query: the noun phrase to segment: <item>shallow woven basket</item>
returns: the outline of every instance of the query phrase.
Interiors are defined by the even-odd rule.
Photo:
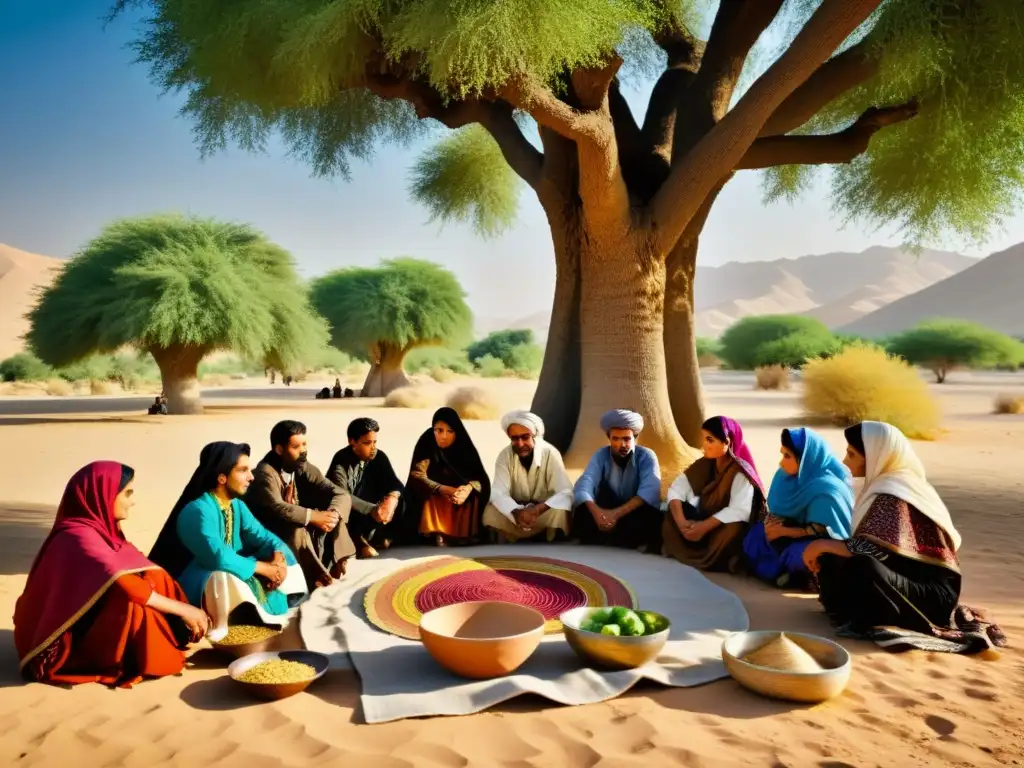
[[[802,673],[786,671],[760,666],[744,661],[743,657],[779,637],[782,631],[774,630],[734,632],[722,644],[722,658],[728,672],[739,684],[766,697],[809,703],[823,702],[836,696],[846,688],[852,669],[852,661],[848,652],[839,644],[820,636],[786,631],[786,636],[810,654],[824,668],[819,672]]]

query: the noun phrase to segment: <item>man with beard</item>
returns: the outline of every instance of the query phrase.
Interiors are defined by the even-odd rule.
[[[305,580],[292,552],[282,539],[267,529],[256,519],[242,500],[253,478],[250,468],[250,447],[245,444],[214,442],[202,448],[199,464],[167,519],[149,556],[150,560],[163,568],[178,581],[193,605],[203,608],[210,615],[212,628],[207,637],[215,642],[227,634],[229,615],[237,623],[254,623],[282,627],[286,625],[294,607],[308,595]]]
[[[351,493],[352,512],[348,520],[348,533],[355,542],[357,558],[376,558],[379,549],[387,549],[395,542],[408,538],[403,497],[404,486],[395,473],[389,459],[377,446],[380,425],[373,419],[364,417],[352,420],[347,429],[348,446],[338,451],[332,459],[327,475],[332,482]]]
[[[346,527],[351,508],[351,498],[346,490],[327,480],[318,468],[307,461],[306,426],[299,421],[285,420],[275,425],[270,434],[271,449],[255,468],[253,481],[245,497],[246,502],[259,520],[291,546],[301,566],[310,590],[327,585],[346,574],[348,560],[356,551]]]
[[[601,419],[601,428],[608,437],[609,445],[598,450],[575,485],[575,508],[572,524],[574,534],[584,544],[598,544],[651,551],[660,553],[661,545],[660,534],[663,516],[660,506],[660,469],[657,457],[652,450],[635,444],[644,426],[643,417],[632,411],[619,409],[607,412]]]
[[[573,503],[573,486],[566,472],[561,454],[543,439],[544,425],[540,417],[526,410],[517,410],[504,415],[500,424],[511,442],[497,457],[491,491],[490,502],[483,513],[483,524],[492,530],[500,543],[543,537],[552,542],[558,534],[568,537]]]

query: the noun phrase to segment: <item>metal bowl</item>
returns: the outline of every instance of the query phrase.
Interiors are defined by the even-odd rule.
[[[559,618],[563,626],[565,638],[574,651],[586,662],[592,665],[608,669],[622,670],[640,667],[656,659],[670,636],[671,624],[664,615],[651,611],[666,623],[666,628],[654,634],[639,636],[612,636],[581,630],[580,625],[586,621],[594,612],[606,609],[598,607],[580,607],[561,614]]]
[[[767,697],[809,703],[818,703],[837,696],[845,689],[852,671],[852,662],[849,652],[839,644],[820,636],[786,631],[786,636],[810,654],[823,668],[821,672],[791,672],[758,665],[746,661],[742,658],[780,636],[779,630],[734,632],[722,644],[722,657],[729,674],[744,687]]]
[[[253,696],[269,700],[283,699],[298,693],[304,690],[327,671],[330,665],[329,658],[324,654],[306,650],[283,650],[277,651],[254,653],[240,658],[231,663],[228,668],[228,674],[231,679]],[[242,681],[238,679],[241,674],[260,663],[271,660],[280,660],[300,662],[311,666],[317,671],[313,677],[299,682],[278,684],[272,683],[255,683]]]

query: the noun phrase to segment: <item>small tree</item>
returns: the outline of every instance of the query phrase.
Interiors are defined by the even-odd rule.
[[[508,361],[512,350],[518,346],[534,344],[534,336],[532,330],[526,329],[512,329],[492,332],[486,337],[471,344],[467,349],[467,356],[471,362],[476,363],[483,357],[488,355],[501,360],[508,367]]]
[[[52,368],[40,360],[30,352],[20,352],[0,362],[0,381],[6,382],[19,381],[41,381],[53,378],[55,374]]]
[[[465,301],[465,293],[455,276],[449,271],[431,262],[410,258],[387,260],[378,268],[347,268],[333,272],[314,281],[312,288],[312,303],[329,322],[332,344],[341,350],[369,360],[371,367],[361,392],[365,396],[382,397],[409,383],[403,366],[408,352],[418,347],[437,345],[460,345],[470,338],[473,316]]]
[[[750,370],[756,367],[775,364],[788,365],[801,365],[810,357],[815,357],[832,351],[836,346],[834,337],[826,326],[814,318],[792,315],[763,315],[743,318],[728,329],[721,337],[718,354],[729,367],[738,370]]]
[[[255,360],[271,360],[284,371],[296,366],[306,355],[327,342],[326,324],[311,311],[291,255],[248,225],[175,215],[159,215],[114,222],[70,260],[55,282],[41,293],[40,301],[29,314],[31,326],[26,339],[42,361],[58,368],[69,365],[96,353],[111,353],[128,345],[150,353],[159,368],[170,414],[202,413],[197,366],[213,350],[226,349]]]
[[[1024,358],[1024,345],[1011,337],[977,324],[959,320],[940,320],[925,321],[912,329],[892,338],[888,345],[888,351],[903,358],[912,364],[927,368],[935,374],[938,383],[944,383],[950,371],[959,368],[990,368],[1002,364],[1019,364]]]

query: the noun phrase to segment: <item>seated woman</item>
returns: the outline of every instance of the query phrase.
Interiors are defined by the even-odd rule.
[[[67,484],[52,528],[32,566],[24,591],[15,605],[14,638],[22,674],[28,679],[57,685],[96,682],[126,688],[144,679],[179,674],[185,666],[185,648],[205,636],[209,620],[203,611],[189,604],[179,584],[126,540],[120,526],[134,505],[133,470],[116,462],[95,462],[79,470]]]
[[[437,545],[475,543],[479,538],[482,513],[490,498],[490,482],[477,450],[455,409],[444,407],[433,415],[432,427],[421,435],[414,449],[407,489],[410,504],[409,512],[419,518],[419,534],[433,537]]]
[[[668,492],[668,514],[663,523],[664,553],[687,565],[707,571],[720,570],[738,571],[741,563],[742,541],[752,520],[759,519],[764,508],[764,496],[761,483],[750,452],[743,439],[742,429],[736,421],[717,415],[705,421],[702,428],[704,458],[699,459],[674,481]]]
[[[846,429],[847,449],[844,462],[855,477],[864,477],[864,486],[855,505],[852,522],[853,537],[845,542],[828,539],[813,541],[804,551],[804,563],[819,578],[820,600],[832,622],[843,635],[872,639],[884,646],[967,653],[1005,644],[1005,637],[996,625],[988,623],[982,613],[959,605],[961,576],[957,553],[962,541],[941,498],[927,481],[924,468],[905,436],[890,424],[869,421]]]
[[[744,552],[756,576],[784,588],[794,579],[805,584],[810,576],[803,561],[803,552],[812,541],[820,538],[842,540],[849,538],[854,497],[849,472],[819,435],[811,429],[800,428],[782,430],[780,467],[773,479],[767,498],[768,514],[765,520],[754,524],[744,540]]]
[[[307,596],[306,581],[294,555],[282,540],[263,526],[253,515],[241,499],[253,478],[250,466],[250,449],[248,445],[217,441],[205,446],[200,455],[200,463],[167,520],[149,557],[177,577],[193,605],[202,605],[212,619],[211,640],[216,641],[227,633],[229,623],[259,623],[283,628],[290,620],[294,607]]]

